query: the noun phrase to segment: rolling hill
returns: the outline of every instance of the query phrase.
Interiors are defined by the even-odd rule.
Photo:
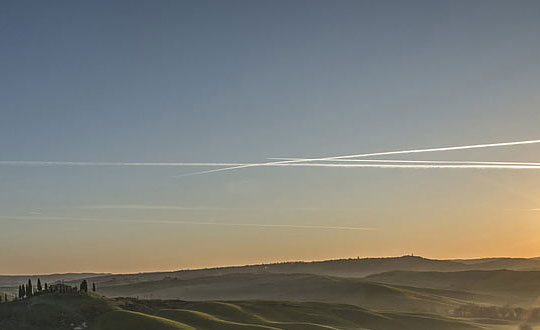
[[[383,273],[366,277],[365,280],[369,281],[394,285],[401,285],[413,287],[429,288],[441,290],[453,290],[470,292],[501,297],[505,297],[506,303],[528,305],[537,304],[540,296],[540,272],[536,271],[522,271],[496,270],[494,271],[475,271],[453,272],[421,272],[399,271]]]
[[[164,272],[139,273],[135,274],[119,274],[96,276],[92,276],[91,281],[103,286],[109,286],[147,281],[153,281],[171,278],[186,280],[212,276],[221,276],[231,274],[313,274],[326,276],[362,278],[370,275],[393,271],[419,271],[450,272],[474,270],[498,270],[502,269],[515,270],[540,270],[540,259],[508,258],[473,259],[469,260],[441,260],[429,259],[416,256],[403,256],[401,257],[344,259],[307,262],[293,262],[210,268]],[[81,278],[77,278],[74,283]]]
[[[415,330],[430,329],[453,330],[463,330],[486,329],[481,323],[475,321],[439,316],[430,314],[396,313],[379,313],[349,305],[306,302],[302,303],[257,301],[249,301],[227,302],[141,301],[134,299],[123,299],[111,300],[90,295],[67,294],[61,295],[48,294],[14,302],[0,305],[0,330],[58,330],[79,328],[95,330],[159,330],[198,329],[202,330],[225,329],[233,329],[314,330],[330,329]],[[509,326],[501,329],[511,329]]]
[[[31,278],[35,282],[39,276],[43,282],[51,282],[64,281],[72,285],[77,284],[83,279],[89,279],[101,286],[110,286],[148,281],[155,281],[167,278],[173,278],[185,280],[213,276],[221,276],[229,274],[313,274],[326,276],[362,278],[367,276],[386,272],[397,271],[450,272],[476,270],[512,270],[527,271],[540,270],[540,258],[495,258],[460,260],[439,260],[424,258],[416,256],[404,256],[400,257],[343,259],[307,262],[292,262],[252,265],[180,270],[167,272],[155,272],[128,274],[72,273],[68,274],[4,276],[0,275],[0,287],[15,287]]]
[[[106,286],[139,282],[160,280],[166,278],[175,278],[185,280],[213,276],[221,276],[231,274],[298,274],[298,273],[345,277],[363,277],[372,274],[396,270],[412,270],[443,271],[466,270],[469,266],[455,261],[441,260],[435,260],[418,257],[406,256],[402,257],[380,258],[347,259],[307,262],[293,262],[253,265],[225,267],[172,271],[174,272],[163,272],[109,275],[93,277],[92,281],[98,283],[102,286]],[[538,265],[540,270],[540,261]]]
[[[359,279],[322,276],[309,274],[230,274],[222,276],[214,276],[185,280],[170,279],[104,287],[98,288],[98,293],[111,297],[138,297],[146,299],[179,299],[193,301],[234,300],[260,300],[293,301],[301,302],[312,301],[352,304],[375,310],[436,312],[446,314],[458,306],[472,302],[481,303],[490,303],[497,300],[492,297],[448,290],[422,289],[368,282]]]

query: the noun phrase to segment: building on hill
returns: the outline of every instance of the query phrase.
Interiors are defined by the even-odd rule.
[[[61,293],[65,293],[78,292],[77,288],[63,283],[55,283],[57,284],[52,284],[48,286],[48,291],[53,292]]]

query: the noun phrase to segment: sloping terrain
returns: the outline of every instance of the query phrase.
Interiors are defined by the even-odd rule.
[[[37,275],[0,275],[0,287],[17,287],[18,285],[26,283],[30,278],[33,283],[37,282],[38,277],[43,283],[51,283],[59,281],[74,281],[91,278],[98,277],[107,276],[110,274],[100,273],[67,273],[63,274],[59,274]]]
[[[540,258],[500,258],[441,260],[429,259],[416,256],[403,256],[401,257],[344,259],[307,262],[293,262],[210,268],[164,272],[156,272],[128,274],[73,273],[67,274],[4,276],[0,274],[0,287],[15,287],[31,278],[34,283],[39,277],[43,283],[48,282],[64,281],[73,285],[78,283],[83,279],[87,279],[101,286],[107,286],[140,282],[145,281],[154,281],[166,278],[189,279],[212,276],[220,276],[230,274],[294,274],[301,273],[342,277],[355,277],[360,278],[379,273],[394,271],[428,271],[449,272],[473,270],[540,270]]]
[[[472,302],[488,302],[490,297],[461,292],[445,290],[421,289],[393,286],[384,284],[367,282],[359,279],[322,276],[307,274],[232,274],[223,276],[216,276],[187,280],[178,280],[172,279],[156,281],[149,281],[131,284],[98,288],[98,293],[111,297],[136,297],[148,299],[179,299],[193,301],[232,300],[313,301],[352,304],[375,310],[438,312],[447,313],[458,306]]]
[[[509,270],[526,271],[535,270],[539,270],[540,262],[540,258],[482,258],[480,259],[464,259],[452,260],[454,261],[471,266],[470,269],[483,270],[500,270],[504,269]]]
[[[540,270],[540,260],[534,258],[530,259],[518,258],[497,258],[462,260],[440,260],[430,259],[414,256],[405,256],[401,257],[345,259],[308,262],[291,262],[241,266],[211,268],[162,272],[92,276],[91,281],[96,283],[100,286],[108,286],[140,282],[161,280],[167,278],[173,278],[185,280],[213,276],[221,276],[231,274],[295,274],[299,273],[341,277],[353,277],[360,278],[379,273],[394,271],[428,271],[449,272],[475,270],[499,270],[503,269],[514,270]]]
[[[171,301],[130,301],[124,308],[135,310],[142,315],[156,316],[163,320],[172,320],[181,324],[176,326],[182,330],[181,326],[190,326],[194,328],[203,330],[224,329],[235,329],[258,330],[262,329],[285,330],[315,330],[344,329],[400,330],[443,329],[449,330],[482,329],[479,324],[468,321],[425,314],[391,313],[377,313],[354,306],[339,304],[254,301],[224,302],[193,302]],[[106,325],[102,326],[98,330],[113,330]],[[129,329],[121,327],[116,329]]]
[[[394,313],[377,313],[355,306],[342,304],[253,301],[223,302],[145,301],[133,299],[110,300],[94,296],[74,294],[46,294],[19,301],[0,305],[0,330],[59,330],[79,328],[93,330],[189,330],[240,329],[253,330],[257,329],[290,330],[356,329],[387,330],[463,330],[486,329],[481,323],[468,320],[439,316],[430,314]]]
[[[372,274],[396,270],[454,271],[461,270],[467,270],[470,266],[455,261],[445,260],[435,260],[410,256],[402,257],[349,259],[306,262],[293,262],[240,266],[212,268],[166,272],[109,275],[93,277],[91,281],[97,283],[101,286],[106,286],[139,282],[160,280],[165,278],[190,279],[213,276],[221,276],[229,274],[294,274],[301,273],[345,277],[363,277]]]
[[[497,270],[495,271],[476,271],[454,272],[418,272],[400,271],[383,273],[366,277],[365,280],[386,284],[438,289],[464,291],[502,297],[504,297],[506,303],[528,305],[538,304],[538,300],[540,296],[540,272],[536,271],[519,271]]]
[[[23,330],[30,329],[49,330],[70,329],[88,322],[114,309],[113,305],[108,299],[75,294],[46,294],[48,295],[35,296],[24,300],[0,304],[0,329],[5,330]]]

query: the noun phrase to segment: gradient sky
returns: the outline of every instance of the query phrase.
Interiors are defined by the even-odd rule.
[[[266,162],[268,157],[319,157],[405,149],[540,139],[540,2],[496,0],[354,1],[248,1],[17,1],[0,2],[0,161],[163,162]],[[422,169],[258,167],[183,177],[177,175],[210,169],[206,167],[121,167],[0,165],[0,274],[12,274],[81,271],[131,272],[294,260],[413,254],[436,258],[540,255],[540,170],[480,169]],[[504,161],[540,161],[540,145],[521,146],[383,157],[388,159]]]

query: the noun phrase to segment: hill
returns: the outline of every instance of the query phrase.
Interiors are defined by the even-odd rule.
[[[36,296],[20,301],[16,301],[0,304],[0,329],[5,330],[20,330],[33,329],[47,330],[72,329],[77,326],[81,326],[114,309],[113,305],[109,300],[96,297],[84,296],[76,294],[48,294],[46,295]]]
[[[508,304],[517,304],[528,305],[537,304],[540,293],[540,272],[536,271],[521,271],[498,270],[494,271],[476,271],[454,272],[421,272],[399,271],[383,273],[366,277],[365,280],[393,285],[402,285],[414,287],[430,288],[435,289],[466,291],[468,292],[503,297]]]
[[[442,260],[429,259],[416,256],[403,256],[401,257],[344,259],[307,262],[290,262],[266,264],[181,270],[166,272],[155,272],[128,274],[112,274],[86,273],[59,274],[32,276],[23,275],[17,276],[0,276],[0,287],[15,287],[31,278],[34,282],[39,277],[44,282],[64,281],[72,285],[77,284],[83,279],[88,279],[102,287],[140,282],[161,280],[167,278],[175,278],[185,280],[213,276],[221,276],[229,274],[296,274],[300,273],[339,277],[349,277],[362,278],[370,275],[394,271],[415,271],[452,272],[474,270],[499,270],[504,269],[525,271],[540,270],[540,258],[498,258]]]
[[[119,274],[99,276],[93,276],[91,281],[97,283],[101,286],[108,286],[146,281],[154,281],[169,278],[175,278],[185,280],[213,276],[221,276],[229,274],[296,274],[300,273],[339,277],[351,277],[360,278],[379,273],[394,271],[428,271],[451,272],[473,270],[497,270],[501,269],[518,270],[540,270],[540,259],[506,258],[474,259],[468,260],[441,260],[429,259],[416,256],[403,256],[401,257],[344,259],[307,262],[292,262],[239,266],[223,267],[173,271],[130,274]]]
[[[202,330],[219,329],[240,329],[309,330],[330,329],[415,330],[428,329],[467,330],[482,329],[482,325],[478,322],[429,314],[395,313],[379,313],[349,305],[306,302],[302,303],[257,301],[224,302],[145,301],[132,299],[110,300],[93,296],[73,294],[56,295],[49,294],[0,305],[0,330],[57,330],[81,328],[93,330],[158,330],[198,329]]]
[[[453,271],[460,270],[467,270],[469,266],[455,261],[426,259],[421,257],[403,256],[403,257],[347,259],[307,262],[292,262],[239,266],[223,267],[173,271],[169,272],[160,272],[129,274],[118,274],[93,277],[92,281],[104,286],[159,280],[166,278],[175,278],[185,280],[213,276],[221,276],[231,274],[296,274],[300,273],[344,277],[363,277],[369,275],[388,271],[399,270]]]
[[[524,271],[535,270],[539,270],[540,264],[540,258],[483,258],[481,259],[468,259],[454,260],[454,261],[471,266],[469,270],[500,270],[504,269],[509,270],[518,270]]]
[[[21,284],[26,283],[30,278],[33,282],[37,282],[38,277],[43,283],[51,283],[59,281],[72,281],[86,279],[101,276],[111,275],[110,274],[104,273],[66,273],[64,274],[57,274],[35,275],[0,275],[0,287],[16,287]]]
[[[222,276],[215,276],[185,280],[170,279],[104,287],[97,288],[99,293],[111,297],[137,297],[149,299],[179,299],[193,301],[232,300],[260,300],[293,301],[301,302],[310,301],[353,304],[362,307],[376,310],[437,312],[447,314],[456,307],[473,302],[478,303],[492,302],[494,298],[488,296],[476,295],[470,293],[446,290],[422,289],[368,282],[360,279],[332,277],[307,274],[231,274]]]

